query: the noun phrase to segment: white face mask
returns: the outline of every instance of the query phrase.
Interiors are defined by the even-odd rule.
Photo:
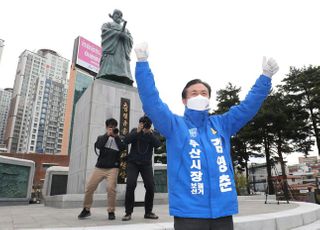
[[[187,108],[190,109],[200,111],[208,110],[209,108],[209,104],[210,102],[208,98],[201,95],[198,95],[198,96],[190,98],[187,101]]]

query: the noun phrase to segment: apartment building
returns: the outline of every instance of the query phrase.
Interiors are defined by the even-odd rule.
[[[9,152],[16,153],[40,153],[59,154],[61,150],[67,89],[68,85],[67,78],[69,61],[61,56],[55,51],[47,49],[42,49],[35,53],[25,49],[20,56],[16,74],[5,136],[5,143]]]
[[[13,89],[11,88],[6,88],[4,89],[0,89],[0,146],[3,147],[4,147],[4,135],[7,122],[10,105],[12,94]]]

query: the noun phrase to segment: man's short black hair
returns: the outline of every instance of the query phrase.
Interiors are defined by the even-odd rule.
[[[139,123],[147,123],[151,125],[152,125],[152,122],[150,118],[145,115],[143,116],[139,119]]]
[[[118,123],[114,118],[109,118],[111,119],[107,119],[105,122],[106,127],[112,126],[113,127],[117,127]]]
[[[199,83],[204,85],[208,90],[209,94],[209,99],[211,96],[211,88],[209,84],[199,79],[194,79],[190,81],[189,81],[184,88],[182,92],[182,99],[185,99],[187,96],[187,89],[191,86],[195,84],[199,84]]]

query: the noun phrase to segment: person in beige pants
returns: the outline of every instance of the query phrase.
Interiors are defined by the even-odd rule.
[[[106,179],[107,183],[107,202],[108,220],[114,220],[115,218],[116,190],[117,180],[120,162],[120,152],[125,149],[125,145],[122,141],[118,135],[117,122],[114,118],[106,119],[106,133],[98,137],[94,148],[99,150],[98,159],[92,174],[86,186],[85,195],[83,205],[83,209],[78,216],[79,219],[83,219],[91,215],[90,209],[92,205],[93,201],[93,195],[98,186],[100,182]]]

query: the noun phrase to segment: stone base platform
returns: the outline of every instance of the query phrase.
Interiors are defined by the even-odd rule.
[[[58,208],[79,208],[83,207],[84,194],[65,194],[67,195],[46,196],[44,202],[45,206],[53,207]],[[94,201],[92,206],[95,207],[106,207],[107,201],[107,194],[94,194]],[[154,205],[161,204],[167,204],[168,202],[166,193],[156,193],[154,199]],[[120,207],[125,205],[124,204],[124,197],[119,197],[123,199],[118,199],[116,205]],[[142,203],[143,205],[143,202],[136,202],[137,206],[138,205]]]
[[[158,205],[154,205],[153,211],[159,216],[159,220],[147,220],[143,218],[144,212],[144,207],[135,207],[132,216],[132,220],[127,222],[120,221],[124,213],[124,207],[120,206],[116,207],[116,220],[111,221],[107,219],[107,214],[106,207],[93,207],[89,218],[82,220],[78,220],[77,216],[81,212],[81,208],[68,208],[60,209],[44,206],[42,203],[22,206],[0,206],[0,217],[1,229],[9,230],[22,229],[81,230],[118,230],[122,229],[131,230],[173,230],[173,217],[168,215],[168,204]],[[288,204],[285,202],[278,203],[269,197],[268,204],[264,203],[264,197],[249,196],[247,197],[239,197],[239,214],[234,216],[234,230],[285,230],[289,229],[298,230],[313,230],[320,229],[320,206],[312,203],[298,202],[291,202]]]

